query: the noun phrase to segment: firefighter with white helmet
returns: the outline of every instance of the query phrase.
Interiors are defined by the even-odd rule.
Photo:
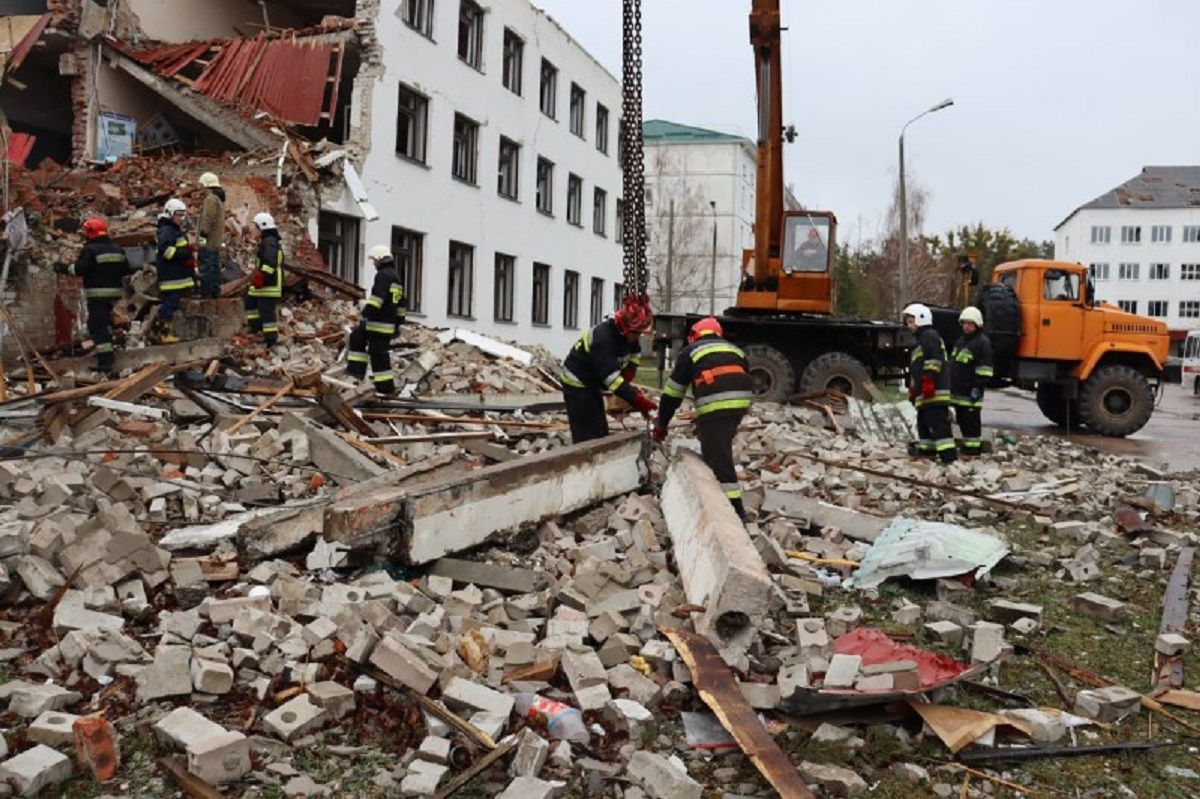
[[[347,373],[358,380],[365,379],[369,363],[375,392],[384,395],[395,392],[394,376],[391,366],[390,344],[398,329],[406,321],[406,309],[403,285],[392,248],[379,243],[370,249],[369,256],[376,271],[372,287],[364,305],[359,324],[351,334],[348,342]]]
[[[220,296],[221,281],[220,256],[223,244],[225,229],[225,193],[216,174],[211,172],[205,172],[199,177],[198,184],[207,190],[202,206],[197,226],[197,237],[200,285],[200,297],[215,298]]]
[[[984,320],[981,311],[975,307],[966,307],[958,317],[964,334],[957,340],[952,353],[950,371],[951,403],[954,407],[958,424],[963,437],[962,455],[978,455],[982,453],[982,425],[981,421],[984,393],[994,374],[993,351],[990,339],[983,333]]]
[[[916,406],[918,435],[917,453],[924,457],[936,458],[943,464],[953,463],[957,458],[956,446],[951,429],[949,409],[950,397],[950,377],[946,349],[941,337],[933,326],[932,310],[924,304],[914,303],[905,307],[902,313],[904,323],[917,339],[911,354],[909,378],[909,399]]]
[[[245,305],[247,324],[253,332],[261,332],[268,347],[274,347],[278,340],[279,327],[277,313],[277,307],[282,297],[284,272],[283,265],[285,256],[276,223],[271,213],[261,212],[253,217],[253,222],[260,232],[260,240],[250,284],[245,295]]]
[[[166,202],[158,219],[156,267],[160,304],[156,320],[150,331],[151,338],[163,345],[179,341],[173,330],[173,319],[180,307],[182,297],[193,292],[195,285],[195,251],[184,232],[187,209],[186,205],[181,199],[173,198]]]

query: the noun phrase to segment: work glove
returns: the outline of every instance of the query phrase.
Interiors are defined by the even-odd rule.
[[[666,440],[667,432],[666,428],[656,425],[652,431],[652,438],[655,443],[661,443]]]
[[[931,375],[923,374],[921,377],[921,381],[920,392],[923,399],[930,399],[935,396],[936,388],[935,381]]]
[[[632,404],[635,409],[648,419],[651,413],[657,409],[657,404],[642,392],[638,392],[634,397]]]
[[[260,270],[255,270],[252,275],[251,282],[254,288],[259,289],[263,288],[265,284],[265,274]]]
[[[52,267],[55,273],[64,275],[69,273],[69,264],[62,262],[55,262]]]
[[[983,389],[979,387],[975,387],[971,389],[969,396],[973,402],[978,402],[982,400],[983,396]]]
[[[206,237],[200,236],[197,240],[197,245],[202,248],[206,246],[207,242]]]
[[[632,383],[634,382],[637,375],[637,367],[633,365],[628,365],[620,371],[621,376],[625,382]]]

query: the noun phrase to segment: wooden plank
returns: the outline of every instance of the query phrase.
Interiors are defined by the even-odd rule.
[[[1200,711],[1200,693],[1185,690],[1175,689],[1170,689],[1154,697],[1158,702],[1195,711]]]
[[[182,756],[175,755],[158,759],[158,765],[165,770],[184,792],[193,799],[224,799],[225,795],[201,778],[194,775],[187,771],[186,762]]]
[[[134,402],[150,391],[160,382],[168,376],[173,369],[165,363],[154,363],[146,366],[105,392],[102,396],[107,399],[129,402]],[[71,422],[72,426],[78,425],[93,414],[97,409],[93,407],[83,409]]]
[[[82,399],[111,390],[121,384],[123,380],[110,380],[91,385],[44,393],[33,398],[45,403],[59,403]]]
[[[1189,586],[1196,547],[1184,547],[1179,552],[1172,575],[1164,592],[1159,634],[1178,633],[1182,634],[1187,626],[1189,611]],[[1184,685],[1183,655],[1166,656],[1156,650],[1154,654],[1154,670],[1151,683],[1159,687],[1180,688]]]
[[[380,458],[400,467],[407,467],[408,463],[393,453],[375,446],[352,434],[342,431],[334,430],[335,435],[369,456]]]
[[[805,782],[787,755],[777,744],[742,694],[730,669],[710,642],[702,636],[682,630],[659,629],[671,641],[690,671],[693,682],[702,700],[709,707],[763,776],[783,799],[814,799]]]
[[[364,418],[374,420],[398,421],[423,424],[446,424],[479,425],[503,427],[513,427],[534,429],[559,430],[568,429],[566,424],[555,422],[540,422],[504,419],[500,420],[418,414],[414,413],[392,413],[367,411],[362,414]]]
[[[225,431],[227,435],[233,435],[244,426],[255,419],[272,406],[284,396],[288,394],[294,387],[290,380],[284,386],[279,389],[272,395],[260,403],[253,411],[236,421],[229,429]]]
[[[348,430],[366,437],[374,436],[374,431],[369,424],[353,408],[349,406],[338,392],[323,384],[322,384],[316,387],[317,400],[320,405],[327,413]]]
[[[475,439],[487,440],[491,438],[494,433],[487,431],[460,431],[458,432],[419,434],[397,436],[375,437],[367,439],[362,443],[379,444],[398,444],[419,443],[452,442]]]
[[[477,761],[454,778],[435,794],[435,799],[447,799],[485,770],[506,756],[516,748],[518,739],[514,736],[506,740],[496,748],[486,754]]]

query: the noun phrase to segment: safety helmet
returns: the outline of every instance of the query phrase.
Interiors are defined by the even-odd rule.
[[[81,231],[86,239],[90,240],[107,235],[107,227],[106,223],[102,218],[94,217],[84,221],[81,227]]]
[[[932,313],[928,306],[918,303],[912,303],[905,307],[902,313],[902,319],[911,316],[914,318],[918,327],[922,327],[932,325],[933,320]]]
[[[204,172],[199,178],[199,185],[206,188],[213,188],[221,186],[217,175],[211,172]]]
[[[265,212],[260,212],[254,216],[253,221],[256,226],[262,231],[276,228],[276,224],[272,214]]]
[[[959,322],[970,322],[974,324],[978,327],[982,327],[984,323],[983,317],[981,312],[978,308],[971,306],[964,308],[959,317]]]
[[[391,248],[383,244],[379,244],[372,247],[367,255],[371,260],[382,263],[394,260]]]
[[[710,316],[696,322],[691,328],[688,337],[688,343],[693,343],[702,337],[708,335],[723,336],[723,330],[719,322],[715,317]]]
[[[649,301],[646,297],[627,296],[624,300],[621,308],[616,311],[613,318],[618,330],[624,335],[649,332],[653,323],[653,315]]]
[[[181,200],[176,198],[171,198],[164,204],[163,216],[172,217],[178,213],[186,213],[187,207],[185,203]]]

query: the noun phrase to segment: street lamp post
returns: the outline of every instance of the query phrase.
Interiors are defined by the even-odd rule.
[[[900,253],[899,278],[900,300],[902,305],[910,301],[909,290],[908,257],[909,246],[904,147],[904,137],[907,127],[926,115],[946,108],[954,104],[953,99],[947,98],[908,121],[902,128],[899,140],[899,193],[900,235]]]
[[[716,269],[717,247],[717,222],[715,208],[715,201],[709,201],[710,207],[712,214],[712,243],[711,256],[710,281],[709,316],[714,315],[715,311],[715,291]]]

